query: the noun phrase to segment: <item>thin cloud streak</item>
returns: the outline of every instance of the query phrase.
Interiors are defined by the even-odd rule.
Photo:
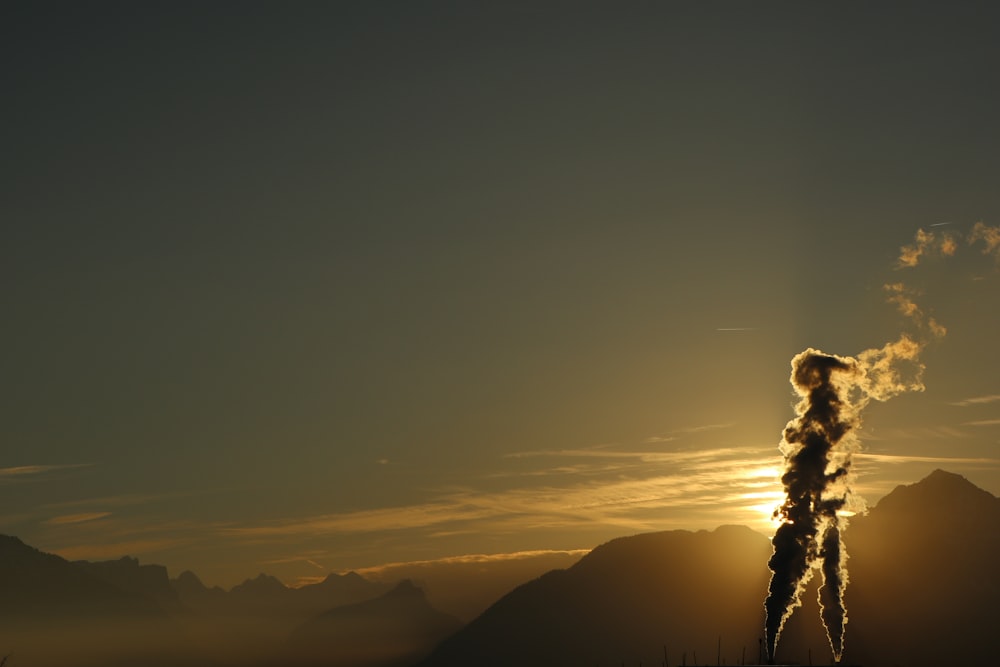
[[[1000,459],[977,457],[949,457],[929,456],[897,455],[866,453],[857,453],[854,458],[881,463],[894,464],[925,463],[944,464],[971,464],[1000,465]]]
[[[385,564],[357,569],[353,571],[363,576],[377,575],[384,571],[401,567],[464,564],[484,564],[528,559],[546,556],[558,556],[562,555],[582,557],[591,551],[590,549],[573,549],[569,550],[527,550],[507,553],[485,554],[480,553],[446,557],[436,559],[394,562]]]
[[[45,509],[63,509],[95,507],[125,507],[145,504],[162,500],[168,500],[196,495],[196,492],[174,492],[170,493],[150,494],[126,494],[93,498],[87,498],[49,503],[39,506]]]
[[[950,403],[950,405],[961,407],[966,407],[972,405],[979,405],[992,403],[1000,401],[1000,394],[994,394],[992,395],[988,395],[963,399],[963,400]]]
[[[538,450],[509,453],[504,458],[555,457],[605,458],[635,459],[643,463],[669,463],[703,459],[710,459],[745,452],[745,448],[728,447],[705,450],[686,450],[669,452],[651,451],[594,450],[588,449]]]
[[[988,419],[986,420],[980,420],[965,422],[961,425],[968,426],[987,426],[1000,425],[1000,419]]]
[[[83,464],[41,465],[31,465],[0,468],[0,481],[9,480],[21,480],[25,478],[39,477],[48,473],[90,467],[95,464],[85,463]]]
[[[181,538],[173,539],[159,539],[126,541],[104,544],[87,544],[51,549],[51,552],[71,561],[78,560],[102,560],[119,558],[126,554],[132,556],[143,554],[153,553],[188,544],[190,540]]]
[[[111,515],[111,512],[92,512],[59,516],[46,520],[44,523],[51,525],[63,525],[81,523],[102,519]]]
[[[524,452],[511,458],[540,456],[621,457],[674,465],[676,469],[664,473],[631,478],[593,480],[567,485],[529,486],[488,493],[466,488],[453,489],[428,502],[413,505],[276,520],[265,524],[223,527],[220,531],[226,536],[239,539],[264,539],[303,535],[365,533],[433,528],[435,533],[450,534],[467,524],[474,532],[580,526],[613,526],[643,529],[658,528],[658,522],[643,515],[683,508],[716,508],[720,503],[732,510],[734,502],[759,497],[760,489],[769,482],[777,488],[777,478],[773,455],[756,457],[747,455],[765,451],[757,448],[722,448],[701,452],[658,453],[638,452],[599,452],[592,450],[561,450],[554,452]]]

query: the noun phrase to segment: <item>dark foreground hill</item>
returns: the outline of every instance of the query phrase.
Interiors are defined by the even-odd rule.
[[[771,548],[764,537],[745,528],[723,527],[711,532],[676,531],[618,539],[599,547],[568,570],[553,571],[512,591],[462,630],[441,644],[420,667],[571,665],[661,664],[666,659],[673,665],[756,662],[763,619],[762,605],[769,575],[765,565]],[[845,661],[875,667],[886,665],[994,664],[997,652],[992,635],[1000,625],[1000,500],[957,475],[937,471],[917,484],[897,488],[865,517],[855,517],[846,533],[850,575]],[[819,621],[814,581],[783,633],[777,654],[782,661],[820,664],[831,659]]]
[[[869,515],[852,523],[846,536],[851,580],[846,596],[850,617],[845,658],[868,665],[917,665],[1000,664],[1000,647],[995,636],[1000,626],[1000,499],[978,488],[960,476],[938,470],[917,484],[900,487],[884,498]]]
[[[711,532],[672,531],[621,538],[598,547],[570,569],[553,571],[512,591],[457,634],[447,640],[421,665],[425,667],[531,665],[580,665],[661,664],[666,644],[671,664],[681,664],[685,651],[688,664],[715,662],[719,637],[723,637],[729,665],[740,660],[744,646],[756,662],[757,637],[763,624],[762,592],[766,590],[770,549],[767,538],[747,528],[726,525]]]

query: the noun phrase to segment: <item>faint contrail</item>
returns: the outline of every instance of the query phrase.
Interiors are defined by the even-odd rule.
[[[796,607],[800,606],[800,595],[818,567],[824,580],[819,592],[821,615],[835,660],[841,661],[847,617],[843,594],[848,580],[846,567],[847,555],[841,536],[847,521],[841,511],[851,503],[851,457],[861,446],[855,435],[864,408],[872,398],[883,402],[905,391],[923,391],[923,366],[918,356],[929,341],[943,337],[947,330],[915,303],[916,292],[899,282],[884,285],[888,300],[909,320],[915,331],[876,349],[865,350],[855,357],[840,357],[809,348],[792,358],[791,383],[801,399],[796,408],[797,416],[786,425],[780,447],[785,459],[785,471],[781,478],[786,498],[774,515],[781,521],[772,541],[773,553],[768,564],[772,573],[765,605],[765,635],[768,660],[772,662],[783,625]],[[918,229],[913,244],[902,247],[895,267],[900,269],[918,266],[924,257],[935,255],[949,257],[957,251],[959,238],[950,233],[929,232]],[[994,254],[1000,262],[1000,227],[989,227],[979,221],[965,240],[971,245],[981,240],[985,246],[983,254]]]

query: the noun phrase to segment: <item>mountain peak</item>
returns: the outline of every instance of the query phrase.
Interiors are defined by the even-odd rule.
[[[898,486],[876,504],[877,514],[890,514],[915,520],[947,514],[950,519],[956,519],[960,517],[975,518],[1000,513],[1000,499],[977,486],[961,475],[943,470],[937,468],[925,478],[913,484]]]
[[[424,598],[425,596],[423,589],[414,584],[412,580],[408,579],[403,579],[390,591],[386,595],[386,597],[415,597]]]
[[[288,589],[283,583],[275,577],[261,572],[258,576],[252,579],[248,579],[233,588],[230,592],[237,593],[246,593],[251,592],[260,593],[281,592]]]
[[[200,589],[205,589],[207,588],[197,575],[193,572],[189,570],[185,570],[178,575],[174,581],[177,585]]]
[[[935,470],[917,484],[930,484],[941,485],[948,484],[952,485],[975,486],[963,476],[956,473],[949,472],[939,468]]]

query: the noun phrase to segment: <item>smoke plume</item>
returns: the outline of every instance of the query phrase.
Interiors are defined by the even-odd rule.
[[[835,660],[839,662],[844,651],[844,633],[847,622],[844,591],[848,581],[846,548],[841,538],[847,522],[845,509],[852,504],[851,457],[861,447],[855,433],[860,425],[862,411],[871,399],[885,401],[903,392],[923,391],[921,353],[929,342],[943,337],[947,330],[916,303],[919,293],[899,281],[883,285],[887,300],[907,319],[911,330],[879,348],[868,349],[853,357],[841,357],[810,348],[793,357],[790,381],[801,400],[796,407],[796,417],[786,425],[780,447],[786,463],[781,480],[786,498],[774,514],[781,521],[772,541],[773,553],[768,564],[772,573],[765,605],[765,637],[768,660],[773,661],[781,630],[794,609],[800,605],[801,594],[817,569],[824,580],[819,591],[821,615]],[[930,256],[949,257],[957,253],[960,238],[950,232],[940,233],[920,229],[911,245],[902,246],[896,269],[911,269]],[[993,254],[1000,262],[1000,227],[989,227],[979,221],[965,238],[969,245],[983,241],[983,254]]]

